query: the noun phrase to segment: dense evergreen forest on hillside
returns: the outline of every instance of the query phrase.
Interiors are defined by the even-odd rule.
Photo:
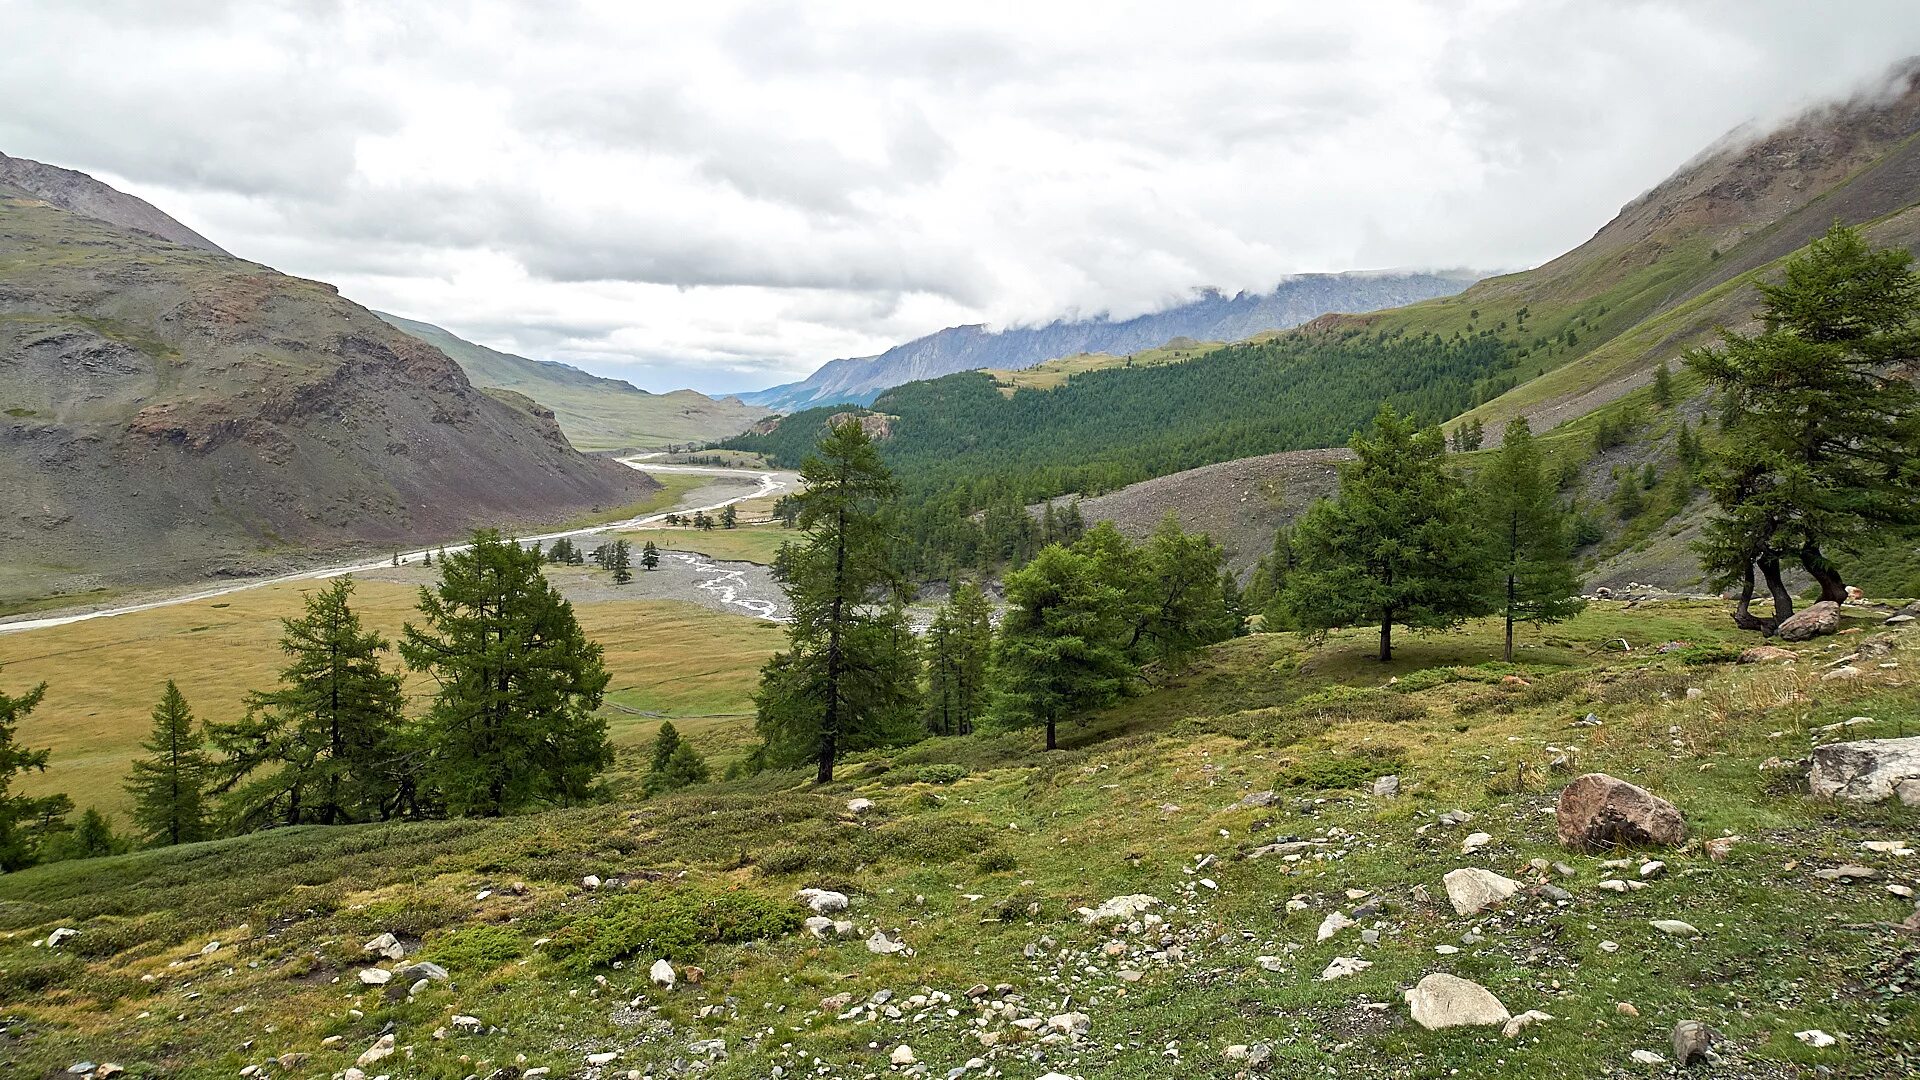
[[[1148,368],[1116,368],[1077,375],[1061,388],[1001,393],[989,376],[974,371],[897,387],[878,398],[872,410],[894,417],[880,451],[906,491],[912,569],[927,573],[1021,557],[1037,541],[1018,506],[1066,493],[1095,494],[1158,475],[1251,455],[1342,444],[1386,403],[1424,423],[1438,423],[1513,386],[1515,351],[1489,331],[1470,336],[1377,334],[1348,329],[1235,345],[1189,363]],[[762,453],[780,465],[796,467],[820,440],[830,417],[850,411],[840,405],[793,414],[769,434],[738,436],[722,445]]]

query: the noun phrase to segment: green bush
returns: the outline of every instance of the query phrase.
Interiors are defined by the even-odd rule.
[[[503,926],[480,925],[443,934],[429,942],[423,952],[425,957],[439,963],[455,975],[471,975],[491,971],[522,956],[526,949],[520,935]]]
[[[957,782],[967,775],[967,769],[962,765],[947,763],[938,763],[921,766],[918,771],[918,779],[922,782],[940,785],[949,785]]]
[[[1313,790],[1334,790],[1356,788],[1380,776],[1396,772],[1404,765],[1406,757],[1404,749],[1397,747],[1377,747],[1348,753],[1328,753],[1305,758],[1283,769],[1276,778],[1276,788],[1301,787]]]
[[[549,949],[555,956],[582,971],[632,958],[687,959],[706,945],[741,942],[789,934],[798,928],[805,913],[791,901],[778,901],[744,890],[718,891],[689,886],[646,885],[602,903],[597,910],[554,933]]]

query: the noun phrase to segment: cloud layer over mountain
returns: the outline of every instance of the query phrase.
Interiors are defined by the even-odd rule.
[[[1265,291],[1286,273],[1360,268],[1530,265],[1579,242],[1618,208],[1723,131],[1867,85],[1893,61],[1920,50],[1920,8],[1868,0],[1823,12],[1803,3],[1358,2],[1324,6],[1187,3],[1147,9],[1088,3],[958,6],[513,4],[237,3],[56,5],[0,0],[12,47],[0,73],[0,151],[84,170],[147,199],[234,253],[337,284],[351,297],[519,354],[565,360],[653,388],[748,389],[798,377],[828,358],[869,354],[952,323],[1043,321],[1067,312],[1133,315],[1183,299],[1197,285]]]

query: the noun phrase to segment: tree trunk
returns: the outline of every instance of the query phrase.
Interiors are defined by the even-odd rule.
[[[1773,555],[1767,555],[1758,560],[1758,566],[1770,592],[1774,608],[1773,625],[1777,627],[1794,613],[1793,599],[1783,580],[1778,557]]]
[[[1510,571],[1506,578],[1505,628],[1504,661],[1509,663],[1513,661],[1515,619],[1514,618],[1514,608],[1516,588],[1515,577]]]
[[[828,627],[827,692],[826,713],[822,726],[816,782],[823,785],[832,782],[837,748],[837,737],[840,720],[839,684],[841,673],[841,627],[844,605],[844,582],[847,544],[845,510],[840,510],[836,516],[836,554],[834,588]]]
[[[1382,620],[1380,627],[1378,659],[1382,662],[1390,662],[1392,658],[1391,630],[1393,610],[1389,608],[1383,611]]]
[[[1046,749],[1050,751],[1058,749],[1056,721],[1054,715],[1049,713],[1046,719]]]
[[[1844,604],[1847,597],[1846,587],[1837,566],[1823,554],[1816,541],[1808,540],[1800,550],[1800,560],[1805,570],[1814,578],[1821,588],[1820,600]]]

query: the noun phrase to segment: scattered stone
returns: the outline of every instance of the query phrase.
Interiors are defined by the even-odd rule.
[[[407,982],[426,981],[448,981],[450,977],[448,972],[438,964],[427,961],[416,961],[415,963],[396,969],[394,973],[395,977]]]
[[[1639,866],[1638,873],[1642,879],[1652,879],[1660,876],[1666,871],[1666,862],[1658,860],[1651,860]]]
[[[1814,871],[1813,876],[1818,879],[1832,881],[1844,881],[1869,879],[1877,876],[1877,871],[1871,868],[1854,864],[1844,864],[1839,867]]]
[[[602,881],[597,875],[587,875],[582,878],[582,886],[590,890],[600,888]]]
[[[918,1060],[913,1049],[908,1044],[901,1044],[891,1052],[889,1060],[893,1065],[912,1065]]]
[[[1675,1061],[1683,1067],[1706,1061],[1713,1044],[1721,1038],[1720,1034],[1703,1023],[1693,1020],[1681,1020],[1676,1026],[1672,1035],[1672,1045]]]
[[[1080,1012],[1068,1012],[1049,1017],[1046,1022],[1047,1028],[1075,1038],[1086,1035],[1091,1028],[1091,1019],[1087,1014]]]
[[[44,940],[47,948],[58,948],[66,941],[76,936],[80,933],[77,929],[66,927],[60,927],[51,932]]]
[[[1810,1029],[1793,1033],[1797,1039],[1807,1045],[1814,1048],[1824,1048],[1832,1046],[1837,1042],[1835,1037],[1819,1029]]]
[[[803,888],[796,893],[796,898],[804,905],[817,914],[825,914],[847,910],[850,901],[846,894],[840,892],[815,888]]]
[[[1378,798],[1393,798],[1400,792],[1401,782],[1399,776],[1390,774],[1375,778],[1371,793]]]
[[[1491,835],[1484,832],[1475,832],[1468,835],[1463,841],[1461,847],[1462,854],[1472,854],[1493,841]]]
[[[1771,645],[1759,645],[1744,649],[1737,661],[1742,664],[1785,662],[1792,662],[1797,659],[1797,654],[1791,650]]]
[[[1821,675],[1822,681],[1839,681],[1852,679],[1860,676],[1864,673],[1862,669],[1851,665],[1846,665],[1827,671]]]
[[[1561,793],[1556,808],[1558,835],[1563,844],[1581,850],[1591,851],[1621,845],[1674,845],[1686,840],[1686,828],[1680,812],[1672,804],[1631,783],[1600,773],[1590,773],[1574,779]]]
[[[378,968],[365,968],[358,972],[358,981],[364,986],[381,986],[387,984],[393,977],[391,972]]]
[[[1516,1038],[1528,1027],[1537,1022],[1548,1021],[1555,1019],[1552,1015],[1540,1010],[1528,1010],[1509,1019],[1502,1029],[1502,1036],[1509,1039]]]
[[[1436,1030],[1458,1026],[1503,1025],[1513,1017],[1491,992],[1477,983],[1445,973],[1430,973],[1405,994],[1414,1021],[1427,1030]]]
[[[1114,920],[1129,921],[1162,903],[1159,898],[1144,894],[1134,894],[1113,897],[1095,908],[1081,908],[1077,910],[1084,923],[1092,925]]]
[[[1458,947],[1448,944],[1435,945],[1435,952],[1440,955],[1456,955],[1461,951]]]
[[[1617,952],[1620,948],[1619,944],[1610,940],[1603,940],[1599,942],[1597,947],[1603,952],[1611,955]]]
[[[863,814],[874,809],[876,804],[870,799],[862,797],[849,800],[845,806],[848,811],[855,814]]]
[[[1868,740],[1828,744],[1814,749],[1809,784],[1811,794],[1816,797],[1861,803],[1876,803],[1895,798],[1904,805],[1920,805],[1920,736],[1903,738]]]
[[[1361,958],[1349,957],[1335,957],[1322,972],[1319,977],[1320,981],[1330,981],[1352,975],[1371,967],[1373,962]]]
[[[1324,918],[1317,931],[1316,941],[1326,941],[1340,931],[1357,925],[1341,911],[1334,911]]]
[[[1262,808],[1272,805],[1277,799],[1276,793],[1270,790],[1249,793],[1235,804],[1234,809],[1243,809]]]
[[[1635,1049],[1629,1056],[1634,1063],[1642,1065],[1655,1066],[1667,1063],[1666,1059],[1655,1052],[1643,1049]]]
[[[649,968],[649,979],[652,984],[667,989],[672,989],[676,982],[676,974],[674,969],[667,959],[662,958],[655,961]]]
[[[1622,1016],[1632,1018],[1640,1016],[1639,1011],[1631,1002],[1618,1002],[1616,1005],[1616,1013]]]
[[[589,1054],[585,1058],[585,1063],[591,1067],[603,1067],[618,1059],[620,1052],[616,1050]]]
[[[1659,919],[1651,921],[1650,925],[1665,934],[1675,936],[1696,937],[1701,936],[1701,931],[1690,924],[1683,921],[1670,919]]]
[[[395,1050],[395,1037],[391,1032],[382,1036],[356,1059],[356,1066],[362,1068],[375,1063],[393,1054]]]
[[[889,938],[884,931],[876,929],[866,942],[869,952],[878,955],[889,955],[901,953],[910,953],[909,947],[902,941]]]
[[[1715,862],[1724,862],[1730,855],[1740,837],[1734,836],[1723,836],[1706,841],[1704,848],[1709,860]]]
[[[363,952],[376,954],[390,960],[398,960],[403,958],[406,950],[392,933],[383,933],[368,942],[363,946]]]
[[[1448,872],[1442,879],[1448,898],[1459,916],[1471,917],[1508,899],[1522,888],[1522,883],[1483,868],[1462,868]]]
[[[1437,820],[1440,824],[1451,827],[1463,825],[1473,820],[1474,815],[1464,810],[1456,809],[1440,814]]]

